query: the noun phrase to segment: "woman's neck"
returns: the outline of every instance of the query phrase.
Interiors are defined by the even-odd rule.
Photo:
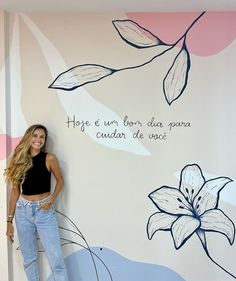
[[[42,151],[40,150],[31,149],[30,152],[31,157],[33,157],[40,153]]]

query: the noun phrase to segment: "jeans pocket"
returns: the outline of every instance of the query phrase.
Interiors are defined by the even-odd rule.
[[[20,200],[18,200],[16,204],[16,208],[23,208],[24,207],[24,203]]]
[[[52,205],[47,209],[43,209],[42,207],[38,210],[44,212],[45,213],[49,213],[54,211],[54,206]],[[40,206],[41,206],[41,205],[40,204]]]

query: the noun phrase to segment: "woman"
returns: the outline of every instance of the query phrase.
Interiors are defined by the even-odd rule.
[[[22,254],[24,262],[24,268],[29,281],[39,281],[37,237],[39,237],[46,253],[52,272],[55,281],[68,281],[66,269],[62,255],[58,227],[55,214],[54,203],[56,198],[63,186],[63,178],[58,161],[55,155],[44,152],[47,138],[47,129],[41,125],[32,125],[26,131],[22,139],[16,148],[5,172],[6,179],[12,186],[9,203],[9,211],[7,221],[7,230],[6,234],[13,243],[14,235],[13,219],[15,214],[15,220],[19,241],[20,250]],[[52,194],[50,183],[51,173],[55,176],[56,183],[55,187]]]

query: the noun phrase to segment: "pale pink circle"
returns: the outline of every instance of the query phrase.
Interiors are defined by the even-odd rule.
[[[213,55],[221,51],[229,45],[236,37],[236,12],[206,12],[193,26],[188,33],[187,40],[187,47],[189,52],[201,56],[208,56]],[[184,33],[192,23],[201,13],[195,12],[191,13],[188,12],[184,13],[125,13],[129,20],[133,20],[141,26],[150,31],[156,36],[166,43],[175,43]]]

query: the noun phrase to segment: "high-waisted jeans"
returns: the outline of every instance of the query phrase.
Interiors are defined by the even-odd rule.
[[[28,280],[29,281],[40,281],[38,263],[38,248],[37,237],[39,237],[41,241],[50,265],[52,272],[55,281],[68,281],[67,272],[61,250],[60,239],[54,206],[53,206],[48,210],[39,209],[37,208],[50,198],[48,197],[36,202],[29,201],[20,196],[16,204],[15,219],[18,234],[20,250],[22,254],[24,262],[24,267]]]

